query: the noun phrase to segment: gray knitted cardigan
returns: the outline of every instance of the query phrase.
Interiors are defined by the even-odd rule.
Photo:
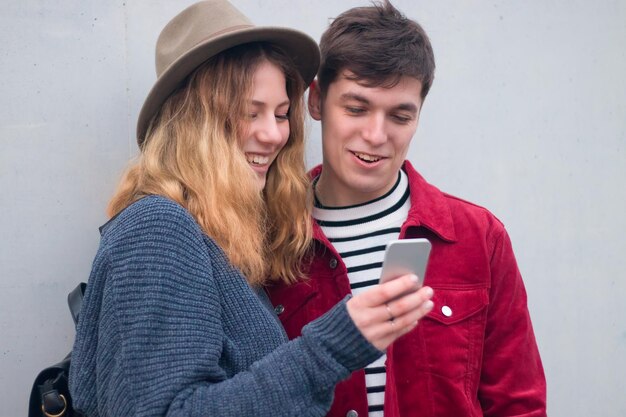
[[[90,417],[105,416],[322,416],[329,409],[335,384],[382,354],[365,340],[348,316],[344,300],[324,316],[304,327],[301,338],[288,341],[263,292],[252,290],[240,272],[230,265],[221,249],[205,235],[189,213],[179,205],[163,197],[151,196],[132,204],[103,228],[101,243],[94,261],[81,313],[72,355],[70,387],[75,407]]]

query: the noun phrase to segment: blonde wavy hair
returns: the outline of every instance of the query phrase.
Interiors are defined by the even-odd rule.
[[[240,269],[251,285],[261,285],[270,280],[293,282],[302,276],[301,264],[309,252],[312,233],[310,220],[311,194],[304,161],[304,82],[287,56],[275,46],[267,43],[253,43],[229,49],[212,58],[191,74],[181,88],[169,97],[151,122],[139,156],[127,169],[108,207],[108,215],[113,216],[137,200],[148,195],[162,195],[178,203],[189,211],[206,234],[216,241],[234,266]],[[287,94],[290,100],[289,117],[290,134],[287,142],[269,169],[264,190],[260,192],[255,174],[249,166],[241,147],[246,128],[245,120],[256,68],[265,60],[281,68],[285,74]]]

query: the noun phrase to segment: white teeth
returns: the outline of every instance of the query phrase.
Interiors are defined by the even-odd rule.
[[[246,154],[246,158],[248,162],[257,165],[264,165],[268,163],[269,162],[269,158],[270,157],[261,155],[253,154]]]
[[[355,152],[353,153],[360,159],[370,162],[375,162],[381,159],[382,158],[378,156],[374,156],[367,154]]]

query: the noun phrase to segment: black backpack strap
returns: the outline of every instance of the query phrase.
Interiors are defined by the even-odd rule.
[[[59,389],[67,388],[67,375],[64,373],[60,373],[54,380],[50,379],[46,380],[43,384],[39,386],[39,390],[41,398],[41,409],[46,417],[61,416],[65,416],[65,414],[68,410],[68,400],[64,395],[59,392]]]
[[[41,371],[34,381],[29,400],[29,417],[39,417],[43,416],[50,417],[65,417],[82,416],[73,407],[68,385],[69,371],[71,360],[71,352],[60,362]],[[77,325],[84,295],[86,287],[86,283],[80,283],[68,295],[68,304],[75,326]]]
[[[72,404],[68,388],[68,379],[70,363],[70,353],[61,362],[46,368],[39,373],[34,382],[31,392],[29,402],[29,417],[56,416],[74,416],[77,414],[72,411]]]
[[[79,315],[85,290],[86,288],[86,283],[82,282],[76,286],[77,287],[68,294],[68,303],[69,307],[75,326],[78,324]]]

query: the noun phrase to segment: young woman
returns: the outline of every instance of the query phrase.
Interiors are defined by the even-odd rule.
[[[412,328],[431,307],[427,288],[397,299],[408,290],[418,290],[413,277],[406,276],[343,302],[303,329],[301,337],[289,343],[262,287],[270,276],[294,282],[311,243],[309,187],[303,165],[303,92],[317,70],[320,55],[314,42],[304,34],[288,29],[255,27],[226,0],[209,0],[190,6],[167,24],[157,43],[157,81],[141,110],[138,126],[139,158],[127,170],[108,208],[112,218],[102,229],[101,243],[92,268],[73,351],[70,386],[75,408],[90,416],[324,416],[330,405],[335,384],[376,359],[389,344]]]

